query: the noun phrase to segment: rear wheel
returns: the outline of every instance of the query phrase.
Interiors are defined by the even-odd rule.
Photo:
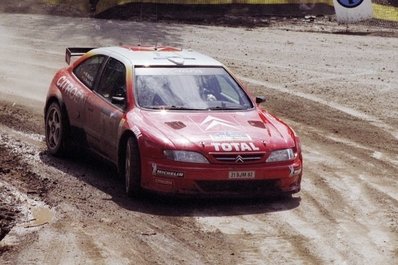
[[[124,169],[125,186],[127,195],[130,197],[138,197],[142,194],[141,183],[141,174],[140,161],[138,145],[137,140],[133,137],[129,137],[126,144],[125,154]]]
[[[60,156],[64,154],[66,150],[67,142],[67,126],[66,115],[62,111],[58,103],[54,102],[50,104],[46,113],[45,124],[45,131],[46,141],[47,147],[50,153],[56,156]]]

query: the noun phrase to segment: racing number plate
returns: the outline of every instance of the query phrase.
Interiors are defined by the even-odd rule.
[[[230,171],[229,174],[229,179],[254,179],[255,177],[255,171]]]

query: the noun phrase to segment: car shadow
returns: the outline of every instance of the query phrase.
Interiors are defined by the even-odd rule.
[[[80,152],[72,155],[67,158],[57,158],[51,155],[46,151],[40,152],[40,158],[43,163],[79,180],[109,195],[108,199],[113,201],[126,210],[162,216],[180,216],[184,217],[193,216],[203,217],[210,216],[229,216],[253,214],[260,214],[290,210],[296,208],[300,205],[301,198],[296,196],[288,197],[241,198],[208,198],[167,196],[151,193],[147,193],[140,198],[129,198],[125,193],[123,181],[118,178],[115,167],[111,165],[99,158],[94,157],[86,152]]]

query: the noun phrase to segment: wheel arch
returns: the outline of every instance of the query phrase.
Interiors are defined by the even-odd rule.
[[[47,147],[51,151],[49,152],[55,156],[64,157],[70,150],[70,126],[68,114],[65,106],[62,101],[60,101],[58,97],[52,96],[47,99],[44,110],[44,119],[45,133]],[[54,146],[50,146],[48,140],[48,135],[49,130],[48,123],[48,117],[50,109],[56,107],[60,113],[61,119],[62,121],[59,122],[60,126],[61,136],[59,142]]]
[[[47,99],[44,110],[44,121],[46,124],[47,113],[48,109],[52,103],[57,103],[60,107],[60,108],[64,115],[64,120],[66,123],[67,133],[69,133],[70,127],[70,122],[68,112],[65,104],[63,100],[55,95],[53,95]]]
[[[124,160],[126,145],[129,138],[132,137],[138,142],[138,140],[135,134],[130,130],[127,130],[123,132],[120,138],[118,146],[118,153],[117,166],[118,172],[120,176],[123,176],[124,172]]]
[[[48,109],[51,104],[55,102],[60,106],[62,112],[63,111],[65,113],[67,120],[69,123],[69,118],[66,107],[62,99],[56,96],[57,95],[52,95],[54,96],[49,97],[46,102],[44,110],[44,118],[45,120]]]

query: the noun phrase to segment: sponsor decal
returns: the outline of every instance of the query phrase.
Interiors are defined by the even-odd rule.
[[[178,73],[182,74],[195,75],[203,75],[203,71],[199,69],[193,68],[177,68],[175,71]],[[184,59],[193,59],[191,58],[181,58]],[[168,59],[172,57],[167,57],[169,58],[165,58]]]
[[[132,130],[138,140],[142,135],[142,134],[139,128],[135,125],[132,129]]]
[[[94,77],[90,75],[87,71],[84,71],[82,75],[82,77],[86,83],[90,85],[91,86],[93,86],[94,81]]]
[[[294,167],[295,166],[290,165],[292,166],[289,166],[290,173],[289,175],[291,178],[294,174],[294,170],[295,172]]]
[[[295,167],[291,165],[292,166],[289,166],[290,173],[290,177],[296,176],[300,174],[302,170],[301,167],[296,167],[295,169]]]
[[[83,93],[75,86],[72,83],[72,82],[68,80],[66,76],[61,76],[56,83],[57,87],[68,97],[73,101],[76,103],[82,103],[85,101],[85,97]]]
[[[172,185],[173,183],[173,181],[171,180],[162,179],[158,178],[156,178],[154,179],[156,183],[162,184],[165,185]]]
[[[173,171],[168,170],[160,169],[156,166],[158,165],[154,163],[152,165],[152,175],[156,176],[167,177],[184,177],[184,173],[183,172]]]
[[[209,116],[204,120],[202,121],[200,125],[203,126],[205,126],[205,130],[207,131],[213,129],[213,128],[218,126],[231,128],[236,129],[236,124],[233,123],[222,119],[210,116]]]
[[[252,140],[250,136],[246,134],[239,132],[218,132],[220,133],[215,133],[210,135],[210,138],[214,141],[250,141]]]
[[[258,151],[261,149],[252,142],[247,142],[249,143],[243,142],[237,142],[235,143],[211,143],[215,150],[216,151],[232,152],[233,151],[237,152],[252,151]]]

